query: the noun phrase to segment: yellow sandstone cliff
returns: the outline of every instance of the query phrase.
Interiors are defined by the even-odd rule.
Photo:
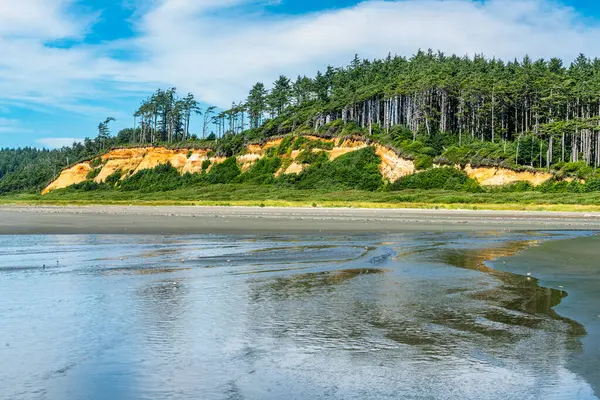
[[[540,185],[541,184],[552,178],[552,174],[543,172],[528,172],[530,171],[519,172],[504,168],[490,167],[483,167],[473,168],[469,165],[467,165],[464,170],[468,176],[476,180],[483,186],[498,186],[523,181],[528,182],[534,186]]]
[[[201,173],[203,164],[208,160],[208,171],[215,165],[226,160],[222,157],[209,157],[209,149],[169,149],[161,147],[139,147],[141,148],[118,149],[112,150],[101,156],[102,163],[99,172],[94,179],[98,184],[115,172],[120,170],[123,178],[142,170],[156,167],[161,164],[169,163],[179,170],[181,174],[190,173]],[[333,160],[345,154],[373,145],[378,156],[381,158],[380,171],[385,180],[394,182],[402,177],[415,173],[414,162],[400,157],[391,149],[382,145],[369,143],[361,139],[346,139],[329,149],[315,149],[311,151],[322,151],[328,154],[329,159]],[[491,167],[473,168],[469,165],[465,169],[466,174],[483,185],[502,185],[519,181],[527,181],[534,185],[539,185],[552,177],[550,173],[536,172],[518,172],[507,169]],[[43,194],[85,181],[92,168],[91,161],[85,161],[62,171],[59,177],[43,190]],[[281,145],[282,138],[267,141],[262,144],[252,144],[247,147],[245,154],[238,156],[237,160],[241,170],[245,172],[264,156],[267,149]],[[282,157],[288,160],[275,175],[299,173],[304,169],[305,165],[295,161],[301,151],[295,150]],[[335,142],[335,139],[325,139],[314,136],[305,136],[311,140],[320,140],[327,143]]]

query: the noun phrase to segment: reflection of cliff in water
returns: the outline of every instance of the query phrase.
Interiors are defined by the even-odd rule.
[[[260,300],[264,295],[274,299],[281,300],[292,298],[300,298],[306,296],[310,296],[314,291],[325,290],[333,290],[336,286],[363,275],[376,274],[383,274],[387,270],[374,268],[357,268],[351,269],[300,274],[284,277],[279,277],[268,281],[261,285],[259,290],[252,291],[252,299],[256,301]]]
[[[580,344],[578,339],[586,334],[584,327],[577,322],[561,316],[555,312],[554,308],[561,303],[562,299],[568,296],[567,292],[550,288],[540,287],[537,279],[498,270],[489,267],[484,263],[501,258],[513,256],[525,249],[538,245],[538,241],[518,241],[504,243],[498,247],[483,249],[436,249],[427,256],[432,260],[462,268],[484,272],[498,279],[502,284],[495,288],[471,293],[470,296],[475,299],[480,299],[500,308],[486,313],[486,319],[505,324],[536,327],[540,324],[542,315],[567,324],[569,337],[573,339],[569,344],[578,348]]]
[[[249,286],[250,315],[248,328],[259,336],[275,338],[317,351],[339,349],[352,351],[386,363],[407,357],[436,361],[451,374],[457,359],[479,364],[484,368],[504,368],[508,365],[518,365],[533,377],[538,377],[540,367],[547,371],[547,379],[557,378],[570,352],[580,348],[579,340],[585,333],[584,328],[576,322],[557,315],[553,308],[566,296],[565,292],[540,287],[535,279],[498,271],[486,266],[486,261],[515,254],[537,243],[532,241],[495,243],[488,249],[458,248],[451,246],[436,246],[426,251],[419,248],[385,264],[385,268],[359,268],[290,275],[252,281]],[[461,269],[448,271],[448,265]]]

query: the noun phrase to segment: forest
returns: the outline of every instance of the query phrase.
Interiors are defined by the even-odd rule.
[[[298,76],[295,80],[281,75],[269,88],[261,81],[252,86],[246,99],[233,103],[230,109],[219,109],[213,106],[202,108],[192,93],[180,98],[175,88],[160,89],[144,100],[133,114],[133,126],[112,136],[109,127],[112,119],[108,118],[99,124],[97,137],[72,146],[50,151],[31,148],[0,150],[0,194],[21,191],[38,191],[63,168],[77,161],[94,157],[112,147],[141,145],[192,146],[213,148],[218,155],[229,156],[239,153],[246,144],[274,136],[313,133],[329,136],[363,136],[384,143],[417,162],[419,169],[425,170],[434,164],[451,165],[498,165],[515,169],[542,169],[583,179],[594,178],[600,162],[600,60],[581,55],[567,66],[558,58],[533,60],[526,56],[521,60],[504,61],[479,55],[473,57],[450,55],[430,51],[419,51],[410,58],[390,55],[386,59],[366,60],[356,56],[346,67],[329,67],[312,77]],[[192,118],[196,118],[196,132],[190,132]]]

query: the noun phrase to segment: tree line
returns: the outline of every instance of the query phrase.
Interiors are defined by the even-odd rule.
[[[371,134],[376,126],[388,132],[394,126],[400,125],[412,130],[415,141],[418,132],[428,135],[442,133],[455,135],[459,146],[474,140],[505,143],[509,141],[519,142],[526,137],[544,142],[542,156],[547,166],[560,161],[583,161],[596,167],[600,165],[600,60],[579,56],[568,67],[558,58],[533,60],[526,56],[521,60],[505,61],[480,55],[471,58],[430,51],[418,51],[410,58],[388,55],[387,59],[367,60],[356,56],[348,66],[337,68],[329,67],[312,78],[300,76],[293,82],[282,75],[268,92],[260,81],[251,90],[246,103],[251,129],[259,126],[266,115],[273,118],[286,113],[307,116],[306,120],[297,121],[316,130],[333,121],[351,122]]]

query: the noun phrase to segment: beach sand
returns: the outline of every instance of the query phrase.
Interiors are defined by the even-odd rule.
[[[500,230],[515,231],[538,230],[600,230],[600,213],[448,210],[396,209],[310,208],[203,207],[199,206],[39,206],[5,205],[0,207],[0,234],[183,234],[206,233],[312,233],[434,231],[475,231]]]

